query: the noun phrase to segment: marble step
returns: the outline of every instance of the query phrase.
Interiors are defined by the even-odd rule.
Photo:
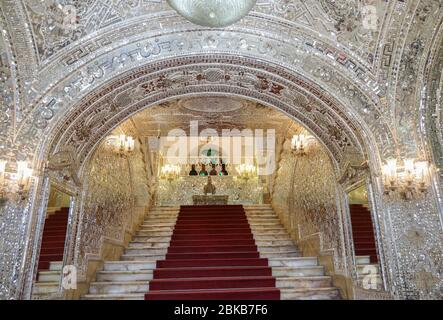
[[[257,237],[262,237],[260,238],[269,237],[280,236],[284,235],[285,236],[289,236],[287,232],[280,230],[282,231],[262,231],[252,230],[252,231],[254,238]]]
[[[164,211],[173,210],[178,211],[180,210],[180,206],[155,206],[151,207],[149,211],[155,211],[153,210]]]
[[[252,221],[252,223],[250,220],[249,224],[251,228],[265,228],[269,227],[270,228],[279,228],[279,227],[283,228],[283,226],[279,221],[273,222],[263,222],[259,221],[259,222]]]
[[[317,257],[269,257],[268,262],[269,266],[273,268],[276,267],[309,267],[318,266],[318,261]]]
[[[177,210],[150,210],[146,215],[146,216],[155,215],[178,215],[179,213],[179,211]]]
[[[59,288],[59,282],[38,282],[34,284],[33,289],[33,294],[49,294],[58,292]]]
[[[246,215],[247,218],[250,219],[256,219],[260,218],[265,219],[274,219],[279,217],[273,213],[269,212],[247,212]]]
[[[246,204],[242,207],[246,209],[255,208],[271,208],[271,209],[273,208],[271,204]]]
[[[85,300],[144,300],[145,293],[129,293],[127,294],[89,294],[85,295],[80,299]]]
[[[251,226],[250,224],[251,230],[260,231],[286,231],[282,224],[276,225],[266,225],[252,224]]]
[[[176,221],[178,217],[178,215],[154,215],[150,216],[146,216],[143,221],[145,222],[150,221],[161,221],[161,222],[165,221],[167,222]]]
[[[331,277],[327,276],[312,276],[308,277],[280,277],[276,278],[276,287],[280,289],[285,288],[291,288],[289,289],[298,288],[314,288],[331,287],[332,283]]]
[[[53,262],[50,262],[49,269],[51,271],[60,271],[62,270],[63,262],[61,261],[57,261]]]
[[[152,210],[154,211],[150,211],[146,216],[155,215],[159,215],[163,216],[170,215],[178,215],[179,213],[179,211],[171,210]]]
[[[294,277],[315,276],[323,276],[325,275],[324,268],[323,266],[308,266],[306,267],[273,267],[272,269],[272,273],[274,277]]]
[[[370,256],[356,256],[356,265],[366,265],[370,264]]]
[[[134,236],[132,241],[135,242],[167,242],[169,243],[171,239],[171,236],[153,236],[147,235],[145,236],[141,235],[138,235]]]
[[[145,220],[138,226],[140,227],[147,226],[158,225],[169,226],[174,225],[176,224],[176,220],[169,221],[165,220],[154,219],[150,220]]]
[[[133,271],[152,270],[156,268],[156,262],[154,261],[148,262],[150,261],[108,261],[110,262],[105,262],[104,265],[103,270],[106,271]],[[158,256],[163,259],[165,257],[163,256]]]
[[[140,247],[136,248],[131,248],[129,247],[125,249],[125,255],[143,254],[158,255],[165,255],[167,252],[167,247],[163,248]]]
[[[141,271],[101,271],[97,273],[97,282],[118,282],[122,281],[124,282],[143,281],[147,281],[152,280],[153,276],[153,270],[145,270]]]
[[[260,221],[277,222],[282,222],[277,217],[273,216],[272,217],[270,216],[256,215],[258,216],[247,216],[247,220],[251,222],[256,221]]]
[[[142,231],[144,230],[139,230],[138,232],[137,230],[136,236],[144,236],[161,237],[159,236],[171,237],[172,235],[172,230],[164,231],[156,231],[150,230]]]
[[[142,224],[140,227],[141,231],[142,230],[145,228],[152,228],[173,227],[175,226],[175,222],[165,223],[159,223],[155,221],[148,224]]]
[[[164,255],[166,254],[124,254],[121,256],[121,260],[124,261],[142,261],[155,262],[159,260],[164,260],[166,256]]]
[[[264,252],[266,251],[260,252],[260,257],[263,258],[268,258],[285,257],[289,257],[287,258],[294,257],[300,257],[301,255],[302,254],[298,251],[297,251],[293,250],[295,251],[279,252]]]
[[[150,222],[154,221],[165,222],[175,222],[177,219],[178,215],[170,216],[161,215],[149,216],[149,215],[144,217],[143,222]]]
[[[272,222],[279,222],[280,224],[280,220],[277,216],[273,215],[247,215],[247,217],[246,217],[248,221],[255,221]]]
[[[130,248],[168,248],[170,243],[169,241],[161,241],[163,242],[157,241],[131,241],[128,246],[127,249]]]
[[[97,273],[97,282],[118,282],[123,281],[127,282],[138,281],[148,281],[152,279],[153,275],[153,270],[146,270],[140,271],[101,271]],[[273,276],[282,278],[293,277],[324,276],[324,268],[321,266],[310,266],[308,267],[273,267],[272,272]]]
[[[255,239],[256,241],[256,245],[260,247],[271,246],[291,246],[295,248],[294,244],[291,239],[287,240],[284,240],[268,239],[261,240]]]
[[[158,232],[170,232],[172,235],[172,232],[174,228],[173,224],[172,226],[147,226],[143,227],[143,225],[138,231],[138,233],[145,232],[143,233],[150,232],[153,234],[157,233]]]
[[[255,232],[275,232],[282,231],[286,232],[285,228],[281,225],[264,225],[252,224],[254,225],[250,225],[252,231]]]
[[[276,222],[281,223],[281,222],[278,218],[272,217],[266,217],[259,216],[255,217],[247,217],[247,220],[250,222]]]
[[[252,237],[257,241],[291,241],[292,245],[293,243],[289,235],[287,234],[275,234],[277,235],[267,234],[262,235],[260,234],[256,234]]]
[[[288,245],[271,245],[273,244],[259,245],[257,244],[259,253],[260,252],[287,252],[298,251],[296,247],[292,244]]]
[[[280,289],[281,300],[332,300],[341,299],[340,294],[338,289],[331,287],[326,287],[324,288],[306,288],[290,289],[286,288]]]
[[[261,236],[268,235],[288,235],[288,233],[282,228],[274,229],[276,228],[270,229],[254,229],[250,228],[253,230],[251,230],[254,236],[257,235]]]
[[[38,282],[59,282],[61,278],[61,270],[56,270],[58,271],[39,271],[38,274]]]
[[[148,215],[144,217],[143,221],[156,220],[160,220],[158,221],[164,220],[169,221],[173,220],[173,221],[177,220],[178,214],[164,214],[156,213],[154,214],[148,214]]]
[[[268,215],[277,216],[275,212],[271,209],[257,209],[255,210],[245,210],[245,213],[247,216],[252,215]]]
[[[105,294],[112,293],[110,294],[123,293],[146,293],[149,289],[149,281],[124,281],[120,282],[91,282],[89,294]]]

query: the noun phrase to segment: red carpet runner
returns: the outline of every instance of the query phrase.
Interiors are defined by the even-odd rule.
[[[370,256],[370,263],[376,263],[378,262],[374,232],[371,215],[369,210],[362,205],[354,204],[350,206],[351,221],[352,225],[355,252],[356,256]]]
[[[57,212],[46,219],[43,232],[43,237],[41,246],[39,262],[38,266],[38,270],[48,270],[50,262],[61,261],[63,260],[64,249],[69,211],[69,208],[63,208]]]
[[[260,258],[243,206],[182,206],[178,218],[171,240],[166,259],[157,262],[157,267],[154,271],[153,279],[149,284],[149,291],[145,296],[145,300],[280,300],[280,291],[275,287],[276,281],[272,274],[272,270],[268,265],[268,260]]]

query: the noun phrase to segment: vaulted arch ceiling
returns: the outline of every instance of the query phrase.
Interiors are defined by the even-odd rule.
[[[336,99],[308,80],[281,67],[246,58],[227,55],[213,54],[210,60],[207,56],[182,57],[172,58],[150,64],[145,64],[107,82],[72,106],[72,110],[63,117],[56,128],[46,128],[50,134],[44,136],[51,137],[51,152],[56,152],[62,146],[71,145],[75,148],[81,164],[86,159],[101,138],[111,131],[120,123],[137,112],[147,107],[184,96],[206,96],[219,95],[243,97],[276,108],[299,121],[315,134],[328,146],[333,158],[339,163],[343,161],[347,147],[352,147],[363,155],[366,151],[363,146],[372,135],[367,127],[363,128],[359,122],[344,111],[345,107]],[[358,132],[366,129],[367,135],[364,139]],[[386,126],[383,137],[390,134]],[[37,143],[39,138],[32,139]],[[217,62],[210,62],[213,58]]]

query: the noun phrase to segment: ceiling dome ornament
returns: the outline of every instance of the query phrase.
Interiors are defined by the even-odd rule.
[[[167,1],[171,7],[188,20],[200,26],[213,27],[226,27],[236,22],[248,14],[254,6],[257,0],[167,0]]]

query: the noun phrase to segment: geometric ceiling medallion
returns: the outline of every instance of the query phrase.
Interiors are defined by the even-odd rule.
[[[203,113],[215,113],[232,112],[240,109],[244,107],[245,102],[238,99],[231,98],[227,97],[204,97],[184,99],[178,102],[180,106],[192,111]]]
[[[186,19],[198,25],[208,27],[226,27],[236,22],[248,14],[254,6],[257,0],[167,0],[170,6]]]

